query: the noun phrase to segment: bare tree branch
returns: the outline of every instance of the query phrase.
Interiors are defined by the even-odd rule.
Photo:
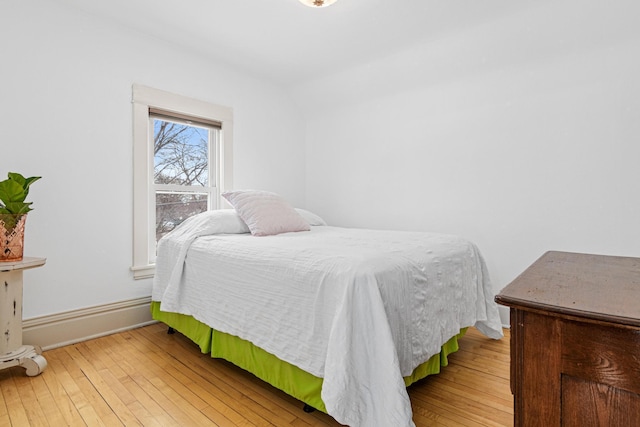
[[[157,119],[154,123],[154,182],[158,184],[172,184],[190,186],[208,186],[209,153],[208,130],[201,128]],[[173,194],[156,194],[156,235],[158,239],[186,218],[207,209],[207,194],[181,193]]]

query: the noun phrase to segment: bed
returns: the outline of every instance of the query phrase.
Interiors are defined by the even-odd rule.
[[[342,424],[353,426],[413,426],[411,406],[406,387],[413,382],[434,373],[447,364],[447,355],[457,350],[457,340],[470,325],[492,339],[502,338],[502,328],[484,261],[475,244],[456,236],[431,233],[332,227],[311,212],[292,208],[273,192],[239,191],[225,194],[234,209],[210,211],[190,218],[159,241],[152,295],[152,316],[183,333],[214,357],[225,358],[315,408],[326,412]]]

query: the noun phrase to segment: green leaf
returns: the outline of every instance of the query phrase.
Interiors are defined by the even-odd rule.
[[[0,181],[0,198],[6,207],[8,203],[15,202],[24,202],[26,196],[23,185],[16,181],[11,179],[6,179],[8,180]]]
[[[23,187],[26,199],[29,192],[29,188],[32,183],[42,178],[37,176],[26,178],[22,175],[18,173],[12,172],[8,172],[8,178],[19,183]]]
[[[19,173],[11,172],[8,173],[8,178],[17,182],[24,188],[24,184],[26,181],[25,177]]]
[[[20,202],[9,202],[5,206],[8,211],[13,214],[22,214],[27,213],[33,209],[29,206],[33,203],[29,202],[29,203]]]
[[[0,213],[19,214],[24,214],[32,210],[30,206],[32,202],[24,202],[29,192],[29,188],[32,183],[40,179],[42,177],[32,177],[26,178],[19,173],[9,172],[8,175],[8,179],[0,182]]]

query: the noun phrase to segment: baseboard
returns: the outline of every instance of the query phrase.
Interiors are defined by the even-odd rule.
[[[23,344],[40,346],[44,350],[50,349],[83,341],[147,325],[156,322],[151,318],[150,309],[151,297],[144,297],[135,299],[81,309],[23,320]]]

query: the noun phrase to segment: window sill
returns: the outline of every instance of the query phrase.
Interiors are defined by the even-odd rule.
[[[153,278],[155,273],[155,264],[151,264],[143,266],[132,266],[130,271],[133,271],[134,279],[136,280],[140,279]]]

